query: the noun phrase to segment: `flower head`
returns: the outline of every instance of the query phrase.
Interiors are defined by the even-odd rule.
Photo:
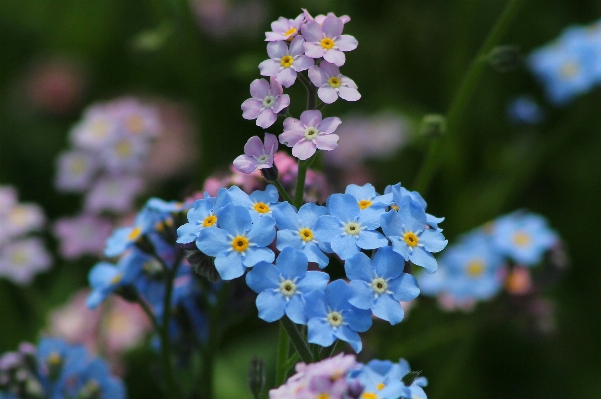
[[[273,125],[277,118],[277,114],[290,105],[290,99],[288,95],[283,93],[282,85],[272,76],[269,83],[264,79],[256,79],[251,83],[250,90],[252,98],[245,100],[241,107],[243,111],[243,118],[249,120],[256,119],[256,125],[265,129]]]
[[[306,41],[304,45],[306,55],[312,58],[319,58],[323,57],[326,61],[341,67],[345,62],[345,56],[343,52],[352,51],[357,47],[358,43],[354,37],[349,35],[342,35],[344,25],[344,21],[333,14],[329,14],[322,22],[321,24],[315,20],[310,20],[303,26],[302,31],[303,36]]]
[[[291,41],[289,49],[285,41],[276,41],[270,42],[267,46],[267,51],[270,59],[262,62],[259,66],[261,75],[271,77],[275,76],[277,81],[287,88],[291,86],[296,81],[297,73],[306,70],[314,64],[314,60],[304,55],[304,40],[301,36],[297,36]]]
[[[244,146],[244,155],[241,155],[236,158],[233,163],[237,171],[248,174],[252,173],[260,169],[272,167],[274,155],[278,148],[278,141],[276,135],[265,133],[264,144],[258,136],[251,137]]]
[[[324,61],[318,66],[315,65],[309,68],[309,77],[312,82],[318,89],[318,96],[325,104],[330,104],[336,101],[339,96],[346,101],[355,101],[360,100],[361,96],[357,89],[357,86],[353,80],[340,74],[339,68],[334,64]]]
[[[286,40],[290,41],[297,36],[300,32],[305,18],[304,14],[300,14],[294,19],[287,19],[283,17],[279,17],[278,20],[271,23],[272,32],[265,32],[266,37],[265,41],[269,41],[269,42]]]
[[[322,113],[318,110],[306,110],[300,115],[300,120],[293,118],[287,118],[284,122],[284,131],[280,136],[280,142],[292,148],[292,154],[301,160],[305,160],[311,157],[315,153],[317,149],[324,150],[332,150],[337,147],[338,135],[332,134],[341,123],[340,117],[329,117],[322,120]]]

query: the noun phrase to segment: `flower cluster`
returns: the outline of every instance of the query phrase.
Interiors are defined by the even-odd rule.
[[[52,263],[52,258],[46,250],[43,239],[31,236],[32,232],[40,231],[44,226],[46,219],[42,209],[38,205],[30,203],[19,203],[16,190],[10,186],[0,186],[0,275],[5,277],[19,284],[28,284],[36,273],[48,269]]]
[[[570,102],[573,98],[590,90],[601,83],[601,55],[598,50],[601,43],[601,22],[596,22],[589,26],[575,26],[567,28],[556,40],[532,52],[528,58],[528,66],[544,85],[548,99],[555,104],[562,105]]]
[[[107,364],[99,358],[91,358],[83,346],[71,346],[59,339],[46,337],[41,339],[37,347],[27,343],[21,343],[18,351],[6,353],[0,357],[0,397],[7,399],[28,398],[45,398],[122,399],[126,397],[125,388],[122,382],[110,374]]]
[[[269,395],[270,399],[318,398],[363,399],[428,399],[422,388],[427,385],[427,380],[423,377],[418,377],[418,373],[411,372],[408,362],[403,359],[396,363],[374,359],[366,364],[356,362],[354,355],[339,355],[313,364],[297,363],[296,368],[296,373],[288,379],[286,383],[275,389],[270,390]],[[415,378],[407,385],[405,380],[413,374]]]
[[[434,275],[418,276],[422,293],[426,295],[438,295],[442,305],[447,308],[459,308],[470,309],[476,301],[486,300],[497,294],[504,288],[511,294],[523,294],[532,290],[531,269],[544,260],[544,255],[560,245],[560,241],[556,233],[548,227],[546,220],[540,215],[518,211],[498,218],[491,222],[466,234],[456,243],[447,249],[440,259],[440,270]]]
[[[251,98],[242,103],[243,117],[250,120],[256,119],[256,125],[265,129],[273,125],[280,113],[284,113],[290,104],[290,96],[283,93],[283,88],[288,88],[294,84],[298,78],[309,90],[316,91],[317,95],[324,105],[334,103],[339,97],[348,101],[356,101],[361,97],[353,80],[340,74],[339,67],[344,65],[346,58],[344,53],[355,49],[359,43],[353,36],[342,34],[345,23],[351,19],[345,16],[339,18],[332,13],[314,18],[305,11],[294,19],[280,18],[271,24],[273,31],[266,33],[268,60],[263,61],[259,66],[261,75],[269,77],[269,81],[262,79],[257,79],[250,84]],[[299,119],[288,117],[284,122],[284,131],[279,137],[279,142],[292,148],[292,155],[301,160],[306,160],[313,156],[318,149],[330,151],[337,147],[339,137],[334,133],[342,121],[336,117],[323,118],[321,111],[317,109],[308,109],[301,114]],[[244,173],[250,173],[273,166],[273,156],[277,148],[278,140],[274,135],[266,134],[264,144],[258,136],[251,137],[245,147],[243,154],[234,161],[234,167]]]
[[[246,275],[247,285],[259,294],[256,301],[260,318],[270,322],[278,320],[285,315],[297,324],[308,324],[309,342],[329,347],[337,338],[346,341],[358,352],[362,349],[358,332],[364,332],[370,327],[372,314],[393,324],[400,322],[404,314],[399,301],[409,301],[418,296],[419,290],[415,278],[404,271],[407,260],[433,273],[438,266],[432,254],[443,249],[447,242],[436,224],[442,220],[425,213],[425,201],[415,192],[409,192],[399,184],[387,188],[387,194],[380,196],[370,184],[362,186],[350,185],[344,194],[332,194],[323,207],[310,202],[297,209],[288,202],[280,202],[278,190],[272,184],[249,195],[236,186],[220,190],[217,196],[197,200],[188,214],[188,222],[178,229],[178,242],[182,244],[194,243],[200,252],[214,259],[215,268],[223,280],[233,280],[252,268]],[[324,269],[332,252],[345,262],[346,277],[351,281],[337,280],[330,282],[326,272],[308,271],[309,261]],[[280,252],[277,258],[270,247],[273,243]],[[364,250],[374,252],[370,260]]]

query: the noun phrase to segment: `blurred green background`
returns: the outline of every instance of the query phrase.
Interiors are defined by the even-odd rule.
[[[240,153],[247,138],[263,132],[241,116],[240,104],[249,96],[249,82],[260,77],[257,64],[266,58],[264,33],[278,16],[294,18],[304,6],[314,15],[330,11],[352,17],[344,32],[357,37],[360,46],[348,56],[342,72],[356,82],[363,97],[357,104],[339,101],[325,110],[329,116],[355,112],[367,114],[383,110],[402,112],[416,125],[424,113],[444,113],[469,64],[504,7],[507,0],[381,0],[373,3],[362,0],[256,0],[259,6],[235,21],[229,32],[218,37],[198,23],[190,4],[181,0],[106,0],[93,2],[74,0],[1,0],[0,13],[0,183],[17,186],[21,200],[40,203],[51,220],[72,212],[79,204],[79,197],[57,194],[52,185],[55,157],[68,146],[67,133],[87,105],[127,94],[164,98],[188,105],[198,126],[201,154],[194,172],[151,193],[172,200],[201,187],[205,177],[229,164]],[[501,303],[507,297],[479,305],[474,313],[445,314],[432,302],[419,303],[402,324],[392,327],[380,323],[364,337],[366,350],[358,356],[363,362],[373,357],[395,360],[402,356],[429,378],[428,396],[432,398],[601,398],[601,263],[598,259],[601,217],[601,90],[591,91],[562,108],[546,107],[547,119],[542,125],[530,128],[517,127],[507,122],[506,105],[512,97],[528,92],[544,101],[541,88],[525,67],[505,73],[486,68],[458,128],[441,149],[440,166],[428,191],[422,193],[433,214],[446,217],[443,227],[451,243],[457,235],[503,213],[523,207],[545,215],[566,242],[573,266],[546,295],[554,304],[555,330],[546,334],[535,333]],[[0,351],[13,350],[21,340],[36,340],[46,311],[65,301],[73,290],[86,285],[86,274],[94,259],[63,263],[37,278],[35,284],[25,289],[0,280]],[[523,55],[555,38],[567,25],[592,23],[601,17],[601,3],[597,0],[525,1],[500,44],[517,46]],[[43,112],[28,100],[22,86],[37,62],[58,57],[68,58],[82,68],[85,84],[78,101],[66,113]],[[246,327],[231,333],[223,347],[216,385],[221,397],[251,397],[244,390],[247,362],[252,354],[272,356],[276,330],[250,316]],[[391,159],[370,165],[376,172],[378,189],[400,181],[410,189],[427,151],[428,139],[418,137]],[[148,383],[147,359],[153,356],[143,351],[131,355],[130,397],[159,397]],[[48,298],[42,308],[34,309],[31,299],[36,296]],[[298,115],[303,99],[292,106],[292,115]],[[304,98],[301,89],[293,88],[290,95]],[[267,130],[277,134],[278,124]]]

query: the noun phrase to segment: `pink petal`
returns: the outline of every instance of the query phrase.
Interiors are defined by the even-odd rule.
[[[314,59],[306,56],[302,55],[297,58],[296,58],[291,68],[298,72],[300,72],[306,70],[311,67],[314,63]]]
[[[316,87],[319,87],[327,83],[328,78],[324,72],[323,74],[323,72],[319,66],[315,65],[314,65],[309,68],[308,74],[311,81]]]
[[[347,101],[355,101],[360,100],[361,96],[357,89],[350,87],[346,87],[342,86],[340,87],[339,88],[339,94],[341,98]]]
[[[341,123],[341,122],[340,118],[336,117],[329,117],[324,119],[321,123],[319,127],[319,131],[325,133],[333,133]]]
[[[286,32],[289,28],[290,25],[289,20],[283,17],[279,17],[278,20],[271,23],[271,27],[273,32],[280,33],[280,34]]]
[[[340,66],[344,65],[345,61],[345,56],[343,52],[334,48],[327,50],[323,55],[324,59],[328,62],[335,64],[336,66]]]
[[[278,59],[282,58],[283,56],[287,54],[288,50],[288,46],[286,45],[284,41],[273,41],[275,42],[270,42],[267,46],[267,52],[269,57],[273,59],[275,58]]]
[[[305,160],[309,158],[316,152],[316,148],[315,144],[311,141],[305,140],[301,140],[293,147],[292,152],[293,156],[294,156],[301,160]]]
[[[264,79],[255,79],[250,86],[250,92],[252,97],[262,101],[269,93],[269,83]]]
[[[259,64],[260,74],[263,76],[276,76],[280,68],[280,64],[277,62],[273,60],[269,59],[264,61]]]
[[[297,76],[297,72],[292,68],[284,68],[278,72],[276,78],[282,85],[283,87],[287,88],[291,86],[295,81]]]
[[[314,20],[311,20],[304,25],[302,29],[302,35],[306,42],[319,42],[323,38],[322,29],[321,25]]]
[[[283,91],[282,85],[272,76],[270,79],[270,85],[271,95],[276,96],[278,96],[282,95]]]
[[[324,20],[322,24],[322,29],[324,36],[330,38],[334,38],[341,35],[343,30],[344,26],[343,22],[338,18],[332,14],[328,14],[328,16]]]
[[[273,107],[272,105],[272,110],[276,113],[278,113],[290,105],[290,99],[289,95],[285,94],[280,96],[275,100]]]
[[[355,82],[351,79],[345,76],[340,75],[341,83],[341,85],[344,86],[353,88],[357,89],[357,86]]]
[[[263,154],[264,152],[264,147],[263,143],[259,137],[258,136],[254,136],[250,138],[249,138],[247,142],[244,147],[244,154],[248,156],[257,156],[257,157]]]
[[[280,41],[284,40],[284,36],[280,33],[270,32],[265,32],[266,39],[264,40],[267,41],[272,42],[276,41]]]
[[[286,131],[281,134],[280,133],[279,139],[281,143],[289,147],[292,147],[297,144],[297,142],[304,138],[304,134],[303,132],[293,131]]]
[[[342,15],[344,16],[340,16],[340,20],[345,24],[349,22],[350,22],[351,18],[347,15]]]
[[[321,45],[313,43],[306,42],[304,43],[305,55],[306,55],[312,58],[321,58],[323,55],[325,51],[323,47]]]
[[[318,110],[306,110],[301,114],[300,119],[300,120],[305,126],[310,127],[316,127],[321,123],[322,119],[322,115],[320,111]]]
[[[333,103],[334,102],[338,99],[338,95],[337,90],[331,87],[327,86],[323,87],[318,88],[318,96],[324,103],[329,104]]]
[[[248,174],[252,173],[256,170],[257,164],[256,160],[254,158],[244,155],[239,155],[233,162],[234,167],[240,172]]]
[[[358,44],[358,42],[353,36],[349,35],[341,35],[335,42],[335,46],[342,51],[351,51],[357,48]]]
[[[321,71],[327,75],[327,76],[325,80],[326,82],[328,78],[332,76],[338,76],[340,75],[340,71],[338,67],[332,63],[326,62],[322,62],[319,67],[321,68]]]
[[[335,134],[323,134],[325,135],[320,135],[313,140],[317,148],[321,150],[325,150],[330,151],[338,147],[339,136]]]
[[[263,109],[265,110],[261,111],[257,119],[256,124],[256,125],[265,129],[271,126],[277,119],[277,114],[275,113],[270,109]]]
[[[304,128],[299,120],[295,118],[289,117],[285,119],[283,124],[285,132],[286,131],[293,131],[304,132]]]
[[[290,44],[289,50],[288,50],[290,55],[295,56],[301,55],[304,54],[304,44],[305,42],[302,36],[296,36],[292,41]]]
[[[275,135],[267,133],[265,133],[265,137],[264,141],[265,143],[264,148],[266,153],[268,153],[273,156],[273,154],[277,151],[278,147],[278,139]]]
[[[261,100],[253,99],[247,99],[242,103],[241,108],[243,111],[243,118],[249,120],[257,118],[263,106]]]

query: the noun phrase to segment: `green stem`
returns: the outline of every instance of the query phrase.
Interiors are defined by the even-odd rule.
[[[171,344],[169,338],[169,328],[171,312],[171,299],[173,291],[173,282],[182,259],[182,251],[179,250],[171,270],[167,269],[165,274],[166,282],[166,290],[163,305],[163,312],[160,329],[159,329],[161,344],[161,357],[164,375],[167,394],[168,398],[175,399],[181,396],[176,391],[175,377],[171,360]]]
[[[275,387],[277,387],[281,385],[285,382],[289,368],[288,361],[288,355],[290,340],[282,323],[281,325],[280,323],[277,355],[276,362]]]
[[[295,194],[294,201],[293,205],[298,209],[302,205],[303,201],[303,196],[305,187],[306,175],[309,168],[312,164],[317,156],[317,153],[308,159],[303,161],[299,159],[298,166],[298,171],[295,189]]]
[[[447,130],[444,137],[436,140],[431,143],[429,152],[418,174],[413,188],[423,194],[428,188],[435,172],[440,162],[440,152],[441,142],[447,139],[455,133],[463,116],[480,78],[488,63],[482,61],[486,56],[498,43],[517,13],[519,8],[525,0],[509,0],[501,14],[474,58],[465,74],[460,87],[456,92],[450,104],[446,114],[446,122]]]
[[[157,334],[160,334],[161,329],[157,319],[149,305],[148,305],[144,299],[140,298],[139,297],[137,302],[141,307],[150,320]]]
[[[313,356],[304,338],[294,323],[286,316],[285,316],[280,319],[281,324],[285,330],[293,346],[299,355],[302,361],[306,363],[310,363],[314,361]]]
[[[293,200],[286,190],[282,185],[279,180],[277,180],[270,182],[270,183],[274,184],[280,194],[283,198],[291,204],[293,204]]]
[[[307,92],[307,105],[306,110],[312,110],[316,109],[316,105],[317,89],[313,84],[303,73],[299,73],[297,76],[301,82],[304,86]]]

